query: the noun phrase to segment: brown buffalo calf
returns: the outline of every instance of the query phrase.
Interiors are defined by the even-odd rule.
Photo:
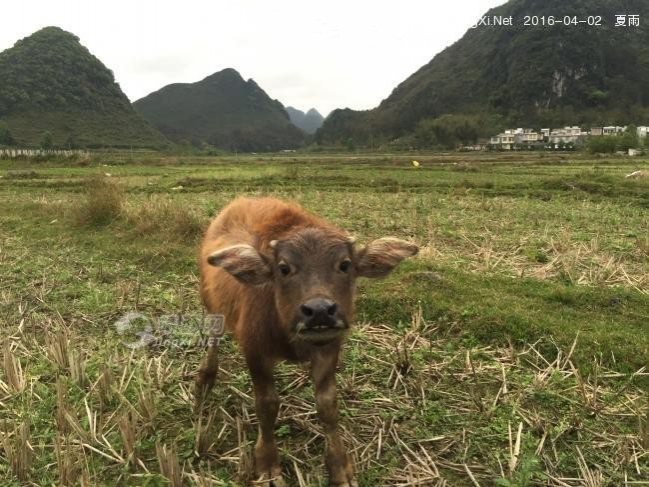
[[[267,485],[283,486],[274,428],[280,400],[274,386],[273,370],[277,361],[310,362],[317,412],[323,424],[326,441],[326,464],[331,485],[342,486],[356,485],[353,466],[347,455],[339,433],[335,378],[335,370],[342,343],[350,327],[354,312],[353,296],[356,277],[378,277],[387,275],[400,261],[417,253],[416,245],[392,238],[379,239],[360,249],[355,249],[352,239],[343,231],[297,206],[273,198],[253,199],[240,198],[230,203],[210,225],[203,240],[200,255],[201,280],[200,287],[203,302],[210,313],[224,315],[226,327],[238,343],[248,365],[254,389],[256,411],[259,422],[259,435],[255,450],[255,475]],[[216,347],[211,346],[196,378],[198,405],[213,385],[218,367]]]

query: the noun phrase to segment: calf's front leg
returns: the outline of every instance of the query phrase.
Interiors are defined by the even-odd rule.
[[[275,389],[273,373],[274,364],[261,362],[258,357],[247,360],[254,390],[256,414],[259,422],[259,432],[254,454],[254,464],[256,481],[254,485],[281,487],[285,486],[281,473],[278,451],[274,431],[279,408],[279,397]]]
[[[355,479],[353,465],[346,452],[339,430],[339,417],[335,378],[335,370],[338,359],[338,350],[333,353],[318,353],[312,359],[312,378],[314,384],[316,407],[320,420],[323,424],[326,445],[325,458],[325,464],[328,472],[330,485],[338,487],[356,487],[357,483]]]
[[[217,376],[219,363],[218,358],[218,342],[214,341],[209,345],[207,353],[200,366],[195,379],[195,412],[200,413],[204,401],[214,385]]]

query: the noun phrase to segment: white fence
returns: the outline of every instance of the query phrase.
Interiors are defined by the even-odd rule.
[[[32,149],[0,149],[0,159],[6,159],[27,158],[43,156],[66,157],[66,158],[81,157],[86,157],[90,156],[90,152],[83,150],[54,150]]]

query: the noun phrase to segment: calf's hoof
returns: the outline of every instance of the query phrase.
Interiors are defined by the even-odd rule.
[[[263,443],[260,438],[255,448],[254,472],[256,480],[252,485],[267,487],[285,487],[286,485],[282,477],[282,471],[277,448],[274,442],[270,443]]]
[[[195,391],[197,395],[205,395],[211,391],[215,384],[216,380],[216,372],[207,371],[200,369],[195,378]]]
[[[329,483],[330,487],[358,487],[358,484],[354,474],[354,469],[352,465],[349,461],[345,461],[344,466],[330,468],[328,469],[329,477]]]
[[[207,373],[203,371],[199,371],[196,377],[194,387],[194,409],[196,413],[200,412],[203,404],[215,384],[216,378],[216,374],[212,373]]]
[[[334,487],[358,487],[358,484],[355,478],[352,478],[352,479],[341,482],[335,483],[337,482],[330,482],[329,486]]]
[[[261,474],[257,478],[253,483],[254,486],[271,487],[286,487],[286,483],[285,483],[281,474],[281,467],[273,467],[269,472]]]

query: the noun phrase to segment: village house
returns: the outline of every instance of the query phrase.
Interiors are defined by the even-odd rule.
[[[535,144],[543,141],[543,135],[536,132],[531,129],[517,129],[515,133],[516,143],[528,145]]]
[[[514,134],[512,130],[506,130],[506,131],[490,138],[490,145],[495,146],[498,148],[505,150],[511,150],[515,142],[515,138]]]
[[[626,129],[626,127],[614,126],[608,126],[602,128],[602,134],[606,136],[615,135],[619,135],[623,133]],[[592,132],[591,130],[591,134],[591,135],[595,135]]]
[[[516,146],[528,146],[543,142],[543,134],[538,133],[531,129],[516,128],[518,129],[511,129],[490,138],[490,145],[505,150],[511,150]]]
[[[540,144],[547,143],[547,148],[552,148],[557,149],[563,146],[570,145],[575,146],[580,144],[590,136],[604,136],[619,135],[625,132],[627,127],[616,126],[596,127],[591,127],[590,130],[583,130],[578,126],[569,126],[561,128],[554,129],[544,128],[537,132],[532,129],[525,129],[521,128],[504,130],[504,132],[491,137],[489,143],[489,147],[505,150],[512,150],[516,148],[522,148],[541,145]],[[641,126],[637,128],[637,133],[639,138],[646,138],[649,134],[649,126]]]
[[[570,144],[577,145],[582,139],[588,135],[588,132],[584,131],[578,126],[573,126],[571,127],[565,127],[561,129],[553,129],[550,133],[548,140],[556,149],[561,144]]]

